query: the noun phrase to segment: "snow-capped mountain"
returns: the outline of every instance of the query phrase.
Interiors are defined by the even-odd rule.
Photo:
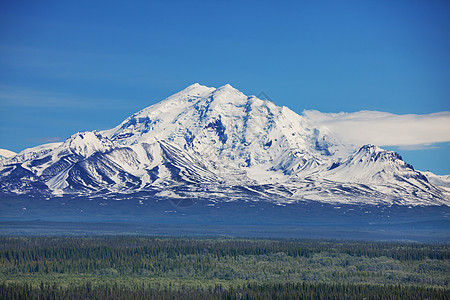
[[[272,102],[245,95],[229,85],[215,88],[195,84],[174,95],[129,117],[116,127],[105,131],[84,132],[75,134],[62,143],[48,144],[25,150],[14,156],[0,162],[0,189],[3,194],[38,193],[50,195],[68,194],[105,195],[112,193],[134,193],[139,191],[151,194],[155,197],[208,199],[215,201],[250,200],[261,199],[278,203],[310,200],[341,203],[388,203],[430,205],[450,204],[449,197],[446,191],[430,183],[425,176],[403,161],[397,153],[369,145],[360,147],[344,144],[339,137],[326,128],[318,128],[307,119],[284,107],[278,107]]]

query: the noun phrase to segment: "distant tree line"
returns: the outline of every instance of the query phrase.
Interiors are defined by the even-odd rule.
[[[269,254],[281,252],[293,257],[309,257],[313,254],[322,252],[333,253],[344,253],[354,256],[363,256],[371,258],[384,256],[402,261],[432,259],[445,260],[450,259],[450,245],[409,243],[375,242],[345,242],[302,240],[260,240],[244,239],[240,240],[230,239],[195,239],[145,238],[123,236],[124,237],[67,238],[59,237],[38,238],[34,237],[26,238],[16,238],[0,237],[0,259],[11,259],[26,260],[40,258],[77,259],[81,257],[88,259],[93,258],[105,259],[125,256],[146,254],[156,256],[163,252],[169,257],[181,255],[209,253],[218,256],[256,255]]]

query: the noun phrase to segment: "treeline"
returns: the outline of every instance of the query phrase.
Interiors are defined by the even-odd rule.
[[[75,274],[124,275],[184,277],[200,276],[204,278],[235,279],[262,279],[274,273],[280,279],[318,280],[324,276],[312,276],[314,268],[321,272],[335,271],[329,276],[345,279],[359,271],[358,276],[371,277],[380,275],[376,271],[402,270],[413,265],[422,277],[409,276],[408,281],[426,282],[431,284],[438,279],[444,284],[447,280],[443,274],[449,270],[449,246],[405,243],[377,243],[273,240],[194,239],[120,237],[72,238],[54,237],[10,238],[2,237],[0,241],[0,273],[5,275],[24,274]],[[418,264],[423,261],[439,261],[442,265],[434,263]],[[390,277],[393,281],[397,273],[390,273]],[[261,264],[257,269],[255,264]],[[430,279],[423,280],[425,276]],[[309,274],[304,273],[309,269]]]
[[[28,284],[12,283],[0,283],[0,299],[16,300],[37,299],[125,299],[162,299],[182,300],[197,299],[295,299],[375,299],[385,300],[394,299],[432,299],[441,300],[448,299],[449,295],[444,289],[414,287],[370,285],[336,284],[314,283],[280,283],[276,284],[270,283],[263,284],[251,283],[225,288],[220,285],[208,288],[196,288],[185,286],[175,289],[166,288],[162,289],[149,286],[123,286],[106,284],[93,287],[90,283],[78,286],[62,287],[55,283],[53,285],[41,283],[38,288]]]
[[[194,255],[207,253],[219,256],[259,255],[283,252],[292,257],[309,257],[313,254],[322,252],[333,253],[345,253],[353,256],[374,258],[383,256],[402,261],[431,259],[446,260],[450,259],[450,245],[418,244],[414,243],[352,242],[304,241],[275,240],[199,239],[145,238],[123,236],[123,237],[68,238],[60,237],[0,238],[0,258],[22,260],[33,259],[37,257],[43,258],[74,259],[81,257],[89,259],[97,258],[102,259],[114,257],[119,259],[121,255],[129,256],[135,254],[140,255],[144,254],[154,256],[164,253],[171,257],[179,255]]]

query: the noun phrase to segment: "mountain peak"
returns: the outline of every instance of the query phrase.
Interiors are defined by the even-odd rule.
[[[232,92],[236,93],[243,94],[243,93],[229,84],[226,84],[216,89],[216,93],[218,91],[225,91],[229,92],[233,93]]]
[[[214,88],[208,87],[204,85],[202,85],[198,83],[195,83],[190,85],[181,91],[172,96],[166,99],[170,99],[178,97],[181,95],[200,95],[204,93],[205,92],[210,92],[214,90]]]
[[[187,91],[200,88],[210,88],[204,85],[202,85],[198,83],[194,83],[188,86],[184,89],[181,91]]]
[[[383,159],[387,161],[398,160],[403,160],[401,156],[397,152],[393,151],[385,150],[377,146],[371,144],[367,144],[363,146],[358,150],[357,154],[362,154],[360,155],[365,156],[367,155],[376,160],[379,159]]]
[[[367,144],[360,147],[360,148],[358,152],[376,153],[381,152],[379,151],[384,151],[383,149],[379,148],[379,147],[372,144]]]
[[[111,150],[115,145],[108,139],[104,137],[97,131],[92,132],[79,132],[73,135],[67,140],[64,142],[64,146],[68,147],[69,150],[73,153],[84,157],[88,157],[97,152],[105,152]]]
[[[229,89],[238,90],[236,89],[229,84],[226,84],[222,86],[217,89]]]

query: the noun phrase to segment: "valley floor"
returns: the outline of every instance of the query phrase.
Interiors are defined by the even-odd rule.
[[[158,199],[137,194],[116,196],[109,198],[98,197],[92,198],[69,196],[54,198],[23,196],[0,196],[0,235],[10,236],[87,235],[123,235],[188,236],[209,237],[207,236],[240,237],[337,239],[373,240],[384,241],[445,242],[450,241],[450,206],[423,206],[341,205],[318,202],[301,202],[289,204],[280,204],[256,199],[239,201],[219,202],[208,199],[197,199],[186,206],[169,199]]]

